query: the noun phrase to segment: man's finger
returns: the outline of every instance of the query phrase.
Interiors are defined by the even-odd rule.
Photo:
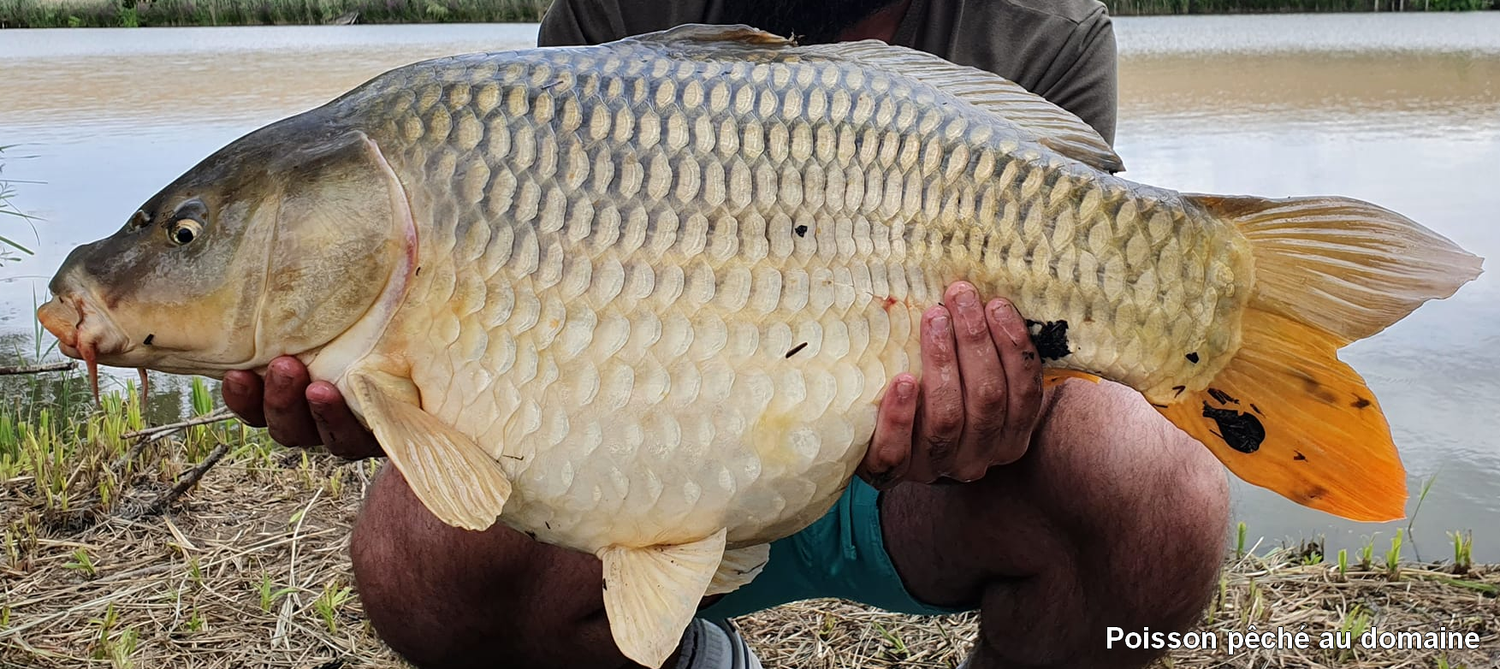
[[[964,428],[964,407],[951,316],[946,308],[937,305],[924,313],[921,328],[922,385],[918,427],[908,478],[921,482],[931,482],[946,474],[953,463]]]
[[[383,456],[383,451],[372,433],[361,424],[347,405],[336,387],[326,381],[318,381],[309,385],[305,393],[309,409],[321,441],[329,452],[340,457],[353,460]]]
[[[994,464],[1007,464],[1019,459],[1026,451],[1043,399],[1040,358],[1028,331],[1024,318],[1008,300],[996,299],[989,303],[985,311],[1005,372],[1007,388],[1007,412],[1010,418],[997,442],[1002,450],[991,453]]]
[[[258,375],[247,371],[234,370],[225,373],[221,389],[225,405],[244,422],[253,427],[266,427],[266,418],[263,407],[263,396],[264,388],[262,380]]]
[[[986,313],[975,288],[967,282],[956,282],[946,291],[945,300],[953,319],[965,417],[962,435],[953,464],[948,474],[959,481],[971,481],[982,477],[994,461],[994,454],[1007,420],[1007,379],[997,347],[997,342],[992,335]]]
[[[917,380],[910,374],[904,373],[898,375],[892,382],[879,405],[876,428],[870,447],[858,470],[859,475],[876,488],[884,489],[900,481],[908,468],[912,447],[917,405]]]
[[[264,400],[264,411],[270,435],[277,442],[286,446],[313,446],[319,444],[320,438],[310,413],[305,395],[310,379],[305,366],[297,359],[283,356],[272,361],[266,373]]]

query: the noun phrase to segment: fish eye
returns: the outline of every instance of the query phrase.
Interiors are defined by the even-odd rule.
[[[168,229],[169,241],[176,246],[181,246],[193,242],[202,232],[202,223],[187,217],[173,222]]]
[[[169,242],[176,246],[182,246],[192,242],[202,234],[205,220],[207,219],[207,208],[201,199],[195,197],[182,201],[172,213],[172,221],[167,227]]]

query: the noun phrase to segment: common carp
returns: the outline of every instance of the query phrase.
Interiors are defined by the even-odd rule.
[[[919,367],[917,322],[952,280],[968,279],[984,294],[1010,297],[1031,326],[1051,379],[1087,374],[1130,385],[1243,478],[1314,508],[1365,521],[1403,515],[1405,476],[1376,397],[1336,353],[1479,275],[1481,260],[1405,217],[1371,204],[1332,196],[1275,200],[1184,194],[1123,180],[1119,156],[1080,120],[1001,77],[877,42],[805,46],[745,27],[687,26],[598,46],[464,55],[399,67],[322,106],[255,131],[216,152],[143,204],[112,237],[75,249],[58,272],[39,317],[68,354],[95,363],[218,377],[289,353],[341,390],[425,506],[448,525],[481,530],[498,520],[550,543],[598,555],[604,566],[606,608],[617,644],[633,660],[656,667],[671,653],[702,596],[746,584],[766,560],[768,542],[796,532],[826,511],[849,481],[874,431],[877,401],[893,375]]]

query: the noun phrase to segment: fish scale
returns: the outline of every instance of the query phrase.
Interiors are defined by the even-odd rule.
[[[971,110],[916,80],[867,73],[862,64],[800,54],[736,53],[734,62],[663,56],[653,44],[630,48],[530,52],[494,68],[489,56],[458,57],[399,72],[369,90],[415,91],[354,106],[404,181],[413,185],[423,265],[449,268],[417,277],[397,324],[443,351],[413,377],[437,416],[504,450],[506,471],[516,484],[505,520],[546,540],[588,550],[628,541],[642,545],[688,541],[728,522],[730,544],[763,542],[777,528],[809,522],[835,499],[873,432],[875,403],[891,374],[920,368],[916,337],[922,309],[936,303],[946,282],[965,276],[987,294],[1009,295],[1030,319],[1070,323],[1068,366],[1147,388],[1184,376],[1184,350],[1230,354],[1234,341],[1207,342],[1209,325],[1235,308],[1234,275],[1207,272],[1211,257],[1181,251],[1229,244],[1191,223],[1191,213],[1167,193],[1142,192],[1039,147],[1009,128],[979,121]],[[626,482],[641,457],[666,470],[659,492],[632,495]],[[609,393],[577,391],[575,380],[612,379]],[[1181,286],[1173,303],[1143,286]],[[1156,268],[1194,266],[1183,276],[1155,276]],[[657,447],[629,446],[626,434],[641,433]],[[819,478],[807,475],[815,463],[830,463]],[[510,308],[485,310],[493,298]]]

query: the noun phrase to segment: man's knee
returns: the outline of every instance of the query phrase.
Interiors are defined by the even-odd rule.
[[[1199,443],[1179,433],[1169,438],[1177,442],[1169,447],[1177,459],[1163,463],[1165,468],[1152,492],[1141,491],[1151,508],[1140,509],[1136,532],[1124,542],[1116,561],[1121,581],[1127,585],[1123,603],[1134,603],[1122,612],[1132,614],[1137,620],[1121,620],[1121,625],[1134,622],[1157,629],[1182,630],[1196,623],[1215,589],[1224,554],[1229,511],[1227,474],[1221,464]]]
[[[1154,629],[1186,627],[1195,621],[1213,588],[1222,559],[1228,523],[1229,497],[1226,471],[1206,447],[1169,423],[1139,395],[1120,386],[1102,387],[1090,398],[1103,401],[1119,422],[1096,435],[1096,441],[1076,443],[1070,447],[1096,451],[1083,457],[1096,460],[1094,480],[1082,497],[1089,501],[1076,511],[1084,516],[1081,552],[1097,556],[1100,579],[1108,584],[1118,603],[1116,614],[1137,618]],[[1096,405],[1092,410],[1076,402],[1062,414],[1076,421],[1108,426]]]
[[[1105,628],[1180,630],[1195,624],[1214,590],[1227,533],[1228,489],[1225,471],[1208,449],[1169,424],[1136,393],[1120,386],[1078,384],[1070,396],[1059,394],[1028,470],[1015,484],[1027,487],[1050,531],[1039,535],[1056,547],[1028,586],[991,585],[985,601],[986,623],[986,636],[993,651],[1019,665],[1086,662],[1090,666],[1142,666],[1150,657],[1122,652],[1104,652]]]
[[[1141,397],[1128,392],[1117,411],[1130,418],[1127,431],[1119,431],[1107,445],[1111,453],[1108,471],[1115,472],[1115,480],[1099,482],[1105,487],[1095,496],[1098,544],[1079,546],[1084,554],[1095,553],[1093,590],[1096,597],[1109,598],[1109,619],[1101,619],[1102,624],[1159,630],[1181,630],[1195,623],[1211,597],[1223,560],[1229,517],[1229,481],[1224,467],[1205,446],[1170,424]]]
[[[425,510],[397,472],[387,466],[372,486],[353,531],[350,550],[359,597],[372,624],[385,643],[419,667],[571,666],[613,667],[622,664],[603,619],[598,561],[589,556],[539,544],[501,524],[479,533],[447,527]]]
[[[462,667],[472,651],[461,629],[475,619],[461,610],[468,602],[461,588],[474,586],[461,581],[464,568],[458,561],[461,556],[444,548],[458,536],[449,528],[435,527],[398,472],[388,467],[374,480],[351,535],[350,553],[358,593],[371,624],[386,643],[411,662],[422,667]],[[496,570],[510,569],[506,555],[491,556]]]

